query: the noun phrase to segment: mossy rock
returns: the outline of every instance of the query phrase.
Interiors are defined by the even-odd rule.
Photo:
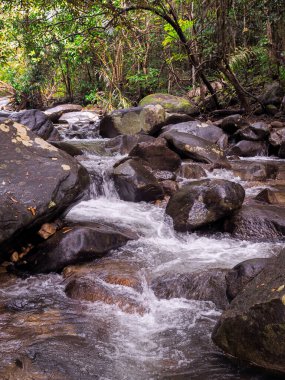
[[[158,93],[156,94],[151,94],[147,96],[140,101],[140,106],[144,106],[152,104],[155,105],[159,104],[164,108],[166,112],[171,113],[179,113],[191,115],[196,115],[200,113],[198,107],[191,103],[187,99],[169,94]]]

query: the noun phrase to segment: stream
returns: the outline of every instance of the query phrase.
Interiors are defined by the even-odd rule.
[[[79,158],[93,178],[90,189],[90,199],[82,201],[70,210],[66,218],[73,221],[98,221],[131,228],[139,234],[139,240],[129,242],[123,247],[104,257],[105,262],[116,261],[133,265],[139,268],[139,275],[143,286],[141,291],[116,285],[120,292],[126,292],[143,307],[144,313],[126,313],[117,306],[100,302],[79,301],[68,298],[64,291],[66,281],[61,275],[55,274],[32,276],[26,279],[8,278],[3,273],[3,286],[0,292],[0,379],[6,379],[125,380],[180,379],[203,380],[251,379],[256,380],[274,379],[271,374],[267,376],[255,369],[231,363],[211,342],[211,333],[221,313],[212,302],[189,300],[184,298],[158,299],[149,286],[151,280],[166,273],[177,274],[193,272],[211,268],[230,268],[244,260],[257,257],[267,257],[277,254],[284,245],[280,243],[256,243],[234,239],[227,235],[201,236],[195,233],[183,234],[176,233],[173,229],[171,220],[165,214],[163,205],[124,202],[118,198],[111,176],[111,167],[123,156],[108,156],[89,152]],[[224,170],[217,170],[209,176],[240,181],[238,177],[233,178],[231,173]],[[254,193],[257,189],[251,188],[248,192]]]

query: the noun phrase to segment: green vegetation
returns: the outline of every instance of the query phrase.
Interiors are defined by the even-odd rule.
[[[185,96],[188,91],[203,85],[199,94],[203,98],[207,92],[211,94],[216,107],[226,101],[237,99],[243,108],[249,108],[252,93],[273,80],[285,81],[285,13],[284,0],[218,0],[214,1],[182,0],[137,0],[127,2],[123,0],[8,0],[0,2],[0,93],[11,92],[18,107],[42,107],[48,105],[54,98],[89,103],[108,109],[137,104],[142,97],[155,92],[167,92]],[[217,81],[225,83],[229,96],[221,98],[214,85]]]

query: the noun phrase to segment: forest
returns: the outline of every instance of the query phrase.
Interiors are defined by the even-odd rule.
[[[224,108],[237,104],[249,111],[258,101],[264,85],[276,81],[285,82],[285,9],[283,0],[206,0],[202,1],[184,0],[139,0],[135,1],[113,0],[45,0],[10,0],[0,2],[0,92],[13,95],[16,108],[41,108],[50,105],[54,99],[89,104],[108,110],[135,105],[147,94],[157,92],[165,92],[187,96],[205,109]]]

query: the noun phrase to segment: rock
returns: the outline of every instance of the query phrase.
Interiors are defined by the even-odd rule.
[[[63,104],[52,108],[48,109],[44,111],[51,121],[56,122],[58,121],[61,116],[65,113],[74,112],[78,112],[82,111],[82,106],[74,104]]]
[[[172,217],[175,230],[180,231],[191,231],[214,222],[230,214],[235,210],[240,208],[243,202],[245,194],[243,187],[236,183],[221,179],[217,180],[206,180],[196,181],[186,185],[176,192],[170,199],[165,212]]]
[[[196,161],[201,162],[210,163],[214,163],[220,160],[225,160],[224,152],[215,145],[199,137],[186,133],[179,132],[173,131],[163,133],[162,137],[164,137],[168,142],[170,146],[174,150],[183,158],[191,158]]]
[[[86,111],[77,112],[71,111],[73,112],[68,112],[63,114],[60,118],[58,123],[67,123],[70,125],[72,125],[80,123],[84,124],[93,123],[97,123],[99,120],[99,116],[96,112]]]
[[[75,146],[75,145],[68,143],[64,141],[60,141],[56,142],[51,141],[50,143],[57,148],[64,151],[70,155],[73,156],[83,155],[83,151]]]
[[[226,291],[227,297],[230,302],[243,290],[245,286],[259,274],[265,267],[268,262],[268,258],[253,258],[255,259],[250,259],[242,262],[235,266],[229,271],[227,272],[225,277],[226,281]]]
[[[151,94],[147,96],[140,101],[140,106],[153,105],[160,105],[164,108],[166,112],[171,113],[175,113],[191,115],[193,116],[199,114],[200,112],[198,107],[186,99],[184,98],[168,94],[156,93],[158,94]]]
[[[285,206],[285,187],[281,185],[282,186],[272,186],[269,188],[264,189],[259,193],[257,195],[254,199],[258,201],[259,201],[270,204],[281,205]]]
[[[207,177],[207,175],[205,171],[199,164],[191,163],[183,163],[177,172],[177,176],[180,177],[187,179],[198,179],[202,178]]]
[[[231,155],[235,155],[243,157],[264,156],[268,155],[268,148],[266,142],[256,141],[252,141],[242,140],[235,145],[231,148],[229,149],[228,154]]]
[[[175,181],[176,179],[176,175],[175,173],[170,171],[156,170],[152,170],[152,173],[158,181],[167,181],[165,180]]]
[[[281,128],[279,129],[273,129],[270,134],[269,139],[269,143],[274,147],[280,147],[283,142],[284,144],[285,140],[285,128]]]
[[[285,126],[285,124],[283,122],[276,120],[275,120],[271,122],[270,125],[272,128],[278,128],[276,129],[280,128],[284,128]]]
[[[252,124],[251,123],[249,127],[261,140],[266,138],[269,134],[270,130],[269,129],[269,125],[268,127],[267,123],[260,121],[262,122],[256,122]]]
[[[238,130],[238,131],[234,133],[234,137],[239,139],[240,140],[256,141],[263,140],[248,126],[243,128],[242,128]]]
[[[221,127],[223,131],[229,134],[233,134],[234,133],[241,128],[246,126],[248,125],[247,123],[240,114],[236,114],[224,118],[220,123],[220,127]]]
[[[231,161],[231,169],[234,175],[239,177],[243,181],[265,181],[271,179],[276,179],[278,172],[278,165],[273,162],[264,161],[260,162],[255,162],[243,160],[236,161]]]
[[[139,294],[143,292],[143,282],[139,272],[139,267],[126,262],[104,261],[105,260],[89,266],[77,269],[67,268],[67,273],[68,283],[65,289],[66,294],[73,299],[82,300],[93,302],[102,302],[107,304],[116,305],[125,312],[130,313],[138,313],[142,315],[146,312],[145,306],[138,299]]]
[[[228,271],[225,269],[212,269],[199,272],[187,273],[180,273],[166,274],[156,278],[152,281],[151,286],[152,289],[157,298],[161,299],[182,298],[205,301],[212,301],[219,309],[225,309],[228,304],[228,301],[226,295],[226,288],[225,275]]]
[[[283,87],[277,82],[274,82],[266,87],[263,94],[260,98],[261,101],[265,106],[272,105],[279,107],[282,101],[283,96],[285,95],[285,91]]]
[[[13,239],[25,230],[53,219],[69,207],[79,198],[83,195],[83,191],[89,183],[89,177],[87,171],[75,160],[64,152],[59,150],[33,134],[28,128],[15,122],[8,120],[0,125],[0,141],[2,142],[0,154],[0,244],[9,239]]]
[[[120,135],[116,137],[108,140],[105,144],[105,149],[108,153],[115,154],[120,154],[122,155],[129,154],[132,149],[138,144],[143,142],[145,143],[154,141],[155,139],[154,137],[146,135]]]
[[[143,201],[153,201],[158,199],[162,199],[164,195],[163,190],[161,186],[153,175],[150,170],[145,167],[140,160],[133,159],[129,159],[119,164],[114,168],[114,180],[116,188],[119,194],[120,198],[126,201],[138,202]]]
[[[218,127],[214,125],[198,121],[188,121],[190,122],[185,122],[173,125],[167,125],[162,128],[162,133],[175,131],[178,132],[188,133],[192,135],[197,136],[212,143],[217,143],[224,135],[223,131]],[[163,134],[160,136],[163,137]]]
[[[163,108],[159,105],[150,105],[143,107],[135,107],[127,109],[118,110],[114,111],[109,115],[105,116],[101,121],[100,126],[100,136],[105,137],[111,138],[120,135],[134,135],[138,133],[154,134],[160,129],[162,125],[165,121],[165,112]]]
[[[19,261],[15,266],[16,270],[21,272],[38,273],[58,272],[67,266],[89,261],[93,259],[102,257],[112,249],[116,249],[124,245],[130,240],[134,240],[138,238],[136,234],[130,230],[117,228],[112,226],[96,223],[81,223],[79,224],[69,225],[63,228],[47,240],[39,245],[25,256],[23,261]]]
[[[161,187],[162,185],[163,190],[166,195],[170,195],[170,196],[174,194],[178,189],[178,185],[175,181],[171,180],[164,180],[160,182]]]
[[[150,168],[154,170],[171,171],[176,171],[179,167],[181,163],[180,157],[174,152],[167,147],[166,140],[162,138],[157,138],[156,140],[138,143],[131,151],[129,155],[132,157],[137,157],[144,161]]]
[[[274,105],[270,104],[266,106],[266,112],[270,115],[274,116],[276,115],[277,117],[278,111],[278,107]]]
[[[215,344],[228,354],[239,359],[269,370],[277,371],[285,373],[285,366],[284,362],[285,352],[285,315],[284,311],[285,297],[285,255],[283,250],[278,257],[270,259],[264,269],[251,281],[246,285],[242,292],[237,295],[228,308],[222,315],[215,328],[212,337]]]
[[[225,231],[230,233],[235,237],[240,239],[258,241],[272,241],[282,239],[285,234],[285,208],[283,207],[258,203],[250,203],[252,204],[245,205],[239,210],[233,213],[233,214],[225,223]]]
[[[170,113],[166,112],[166,116],[165,123],[166,125],[182,123],[183,122],[194,121],[195,119],[191,116],[186,114],[176,113]]]
[[[45,140],[49,140],[52,136],[52,140],[60,140],[60,135],[58,134],[51,121],[43,112],[39,110],[34,109],[32,110],[27,110],[19,112],[15,112],[10,115],[9,119],[13,120],[27,127],[34,133]]]

